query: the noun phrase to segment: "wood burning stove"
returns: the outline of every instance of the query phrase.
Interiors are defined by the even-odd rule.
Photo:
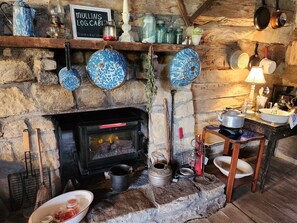
[[[147,113],[140,109],[132,108],[116,109],[68,114],[61,114],[52,116],[57,120],[57,128],[59,147],[61,178],[62,182],[66,182],[70,179],[75,178],[79,181],[87,176],[93,175],[105,171],[113,165],[121,163],[126,163],[130,164],[137,161],[144,161],[145,153],[147,153],[147,124],[148,120]]]
[[[115,163],[129,159],[137,159],[139,156],[139,152],[142,152],[139,147],[140,143],[140,137],[141,123],[138,117],[135,117],[136,119],[132,121],[127,121],[126,118],[122,118],[119,122],[112,120],[106,124],[101,124],[100,121],[95,120],[92,123],[86,122],[81,123],[78,127],[79,145],[79,165],[81,173],[85,175],[97,170]]]

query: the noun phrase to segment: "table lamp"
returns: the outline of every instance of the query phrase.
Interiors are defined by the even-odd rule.
[[[258,84],[264,84],[266,83],[263,72],[263,68],[261,67],[252,67],[250,72],[248,76],[245,80],[246,83],[250,83],[251,84],[251,88],[249,96],[249,100],[247,106],[247,113],[254,113],[254,111],[252,111],[253,104],[254,98],[255,85]]]

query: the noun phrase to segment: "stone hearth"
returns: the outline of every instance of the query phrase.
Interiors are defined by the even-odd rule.
[[[192,178],[188,179],[182,179],[177,182],[162,188],[153,187],[147,183],[147,173],[145,170],[140,178],[130,186],[129,190],[124,192],[110,194],[91,207],[85,221],[89,223],[102,223],[100,222],[115,223],[119,222],[126,223],[130,223],[153,222],[160,223],[181,222],[185,222],[192,219],[202,218],[207,217],[224,206],[226,199],[224,193],[224,189],[225,185],[213,175],[205,174],[205,179],[202,177],[198,177],[196,181]]]

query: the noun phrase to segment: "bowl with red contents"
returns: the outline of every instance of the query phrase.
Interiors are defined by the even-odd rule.
[[[42,205],[37,209],[33,212],[29,219],[28,223],[33,223],[46,222],[50,215],[56,222],[71,223],[75,223],[79,222],[84,218],[88,211],[89,207],[93,200],[94,196],[92,192],[85,190],[75,190],[77,191],[72,191],[58,196],[53,198]]]

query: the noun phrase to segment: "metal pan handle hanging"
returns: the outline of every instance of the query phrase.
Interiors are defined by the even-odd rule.
[[[262,0],[262,6],[257,9],[254,15],[254,25],[257,30],[260,31],[264,30],[269,24],[270,20],[270,14],[269,10],[266,5],[265,0]]]

